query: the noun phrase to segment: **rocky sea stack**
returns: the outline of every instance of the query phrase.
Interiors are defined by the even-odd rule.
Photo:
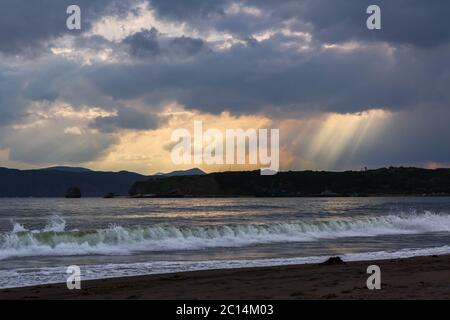
[[[81,192],[79,187],[71,187],[69,188],[68,188],[65,194],[65,198],[81,198]]]

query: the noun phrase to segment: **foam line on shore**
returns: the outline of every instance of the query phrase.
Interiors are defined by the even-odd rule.
[[[121,264],[87,265],[81,267],[83,280],[90,280],[156,274],[165,274],[169,273],[206,270],[280,266],[287,265],[294,265],[320,263],[325,261],[330,256],[313,256],[309,257],[244,260],[219,260],[197,261],[161,261]],[[65,267],[50,267],[46,268],[26,268],[11,270],[0,270],[0,288],[12,288],[54,283],[65,283],[67,275]],[[390,259],[408,258],[422,256],[439,255],[450,254],[450,246],[444,246],[422,249],[405,249],[394,251],[382,251],[344,254],[339,256],[345,261],[372,261]]]

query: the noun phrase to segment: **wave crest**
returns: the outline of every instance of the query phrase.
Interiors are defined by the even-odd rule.
[[[443,215],[427,212],[423,214],[393,215],[374,217],[333,220],[297,221],[282,223],[252,224],[239,224],[188,226],[160,225],[125,227],[112,224],[109,228],[94,230],[79,230],[65,231],[66,223],[61,217],[57,216],[52,217],[46,227],[41,230],[28,230],[23,226],[16,223],[11,232],[0,234],[0,259],[21,256],[50,255],[116,254],[127,254],[137,251],[155,251],[188,250],[217,247],[231,247],[280,242],[297,242],[348,237],[371,237],[380,235],[399,234],[415,234],[433,232],[450,231],[450,215]]]

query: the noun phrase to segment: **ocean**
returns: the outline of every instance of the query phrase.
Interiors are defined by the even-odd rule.
[[[339,255],[345,260],[368,260],[450,253],[450,197],[371,197],[365,198],[245,198],[113,199],[86,198],[82,199],[38,198],[0,198],[0,288],[7,288],[49,283],[66,282],[68,265],[79,265],[82,280],[207,269],[265,266],[322,262],[331,256]]]

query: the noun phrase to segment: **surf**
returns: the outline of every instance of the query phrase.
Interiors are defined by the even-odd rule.
[[[373,217],[345,218],[335,218],[331,220],[309,219],[284,222],[235,224],[199,225],[179,225],[161,224],[126,227],[112,224],[108,228],[89,230],[67,230],[67,222],[61,216],[53,216],[45,227],[40,230],[29,230],[24,226],[14,222],[12,231],[0,233],[0,260],[13,257],[34,256],[107,255],[126,255],[135,252],[169,251],[178,250],[191,250],[222,247],[240,247],[259,244],[293,242],[306,242],[349,237],[372,237],[384,235],[411,234],[417,234],[433,232],[450,232],[450,215],[438,214],[430,212],[425,212],[421,214],[402,214]]]

